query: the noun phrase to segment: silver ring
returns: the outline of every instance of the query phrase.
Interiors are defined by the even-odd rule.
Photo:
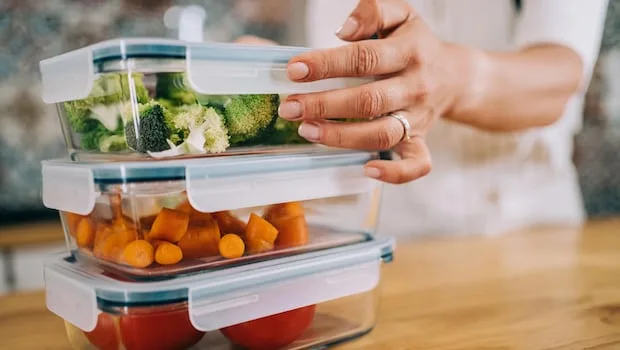
[[[384,116],[387,117],[391,117],[397,119],[402,125],[404,129],[404,132],[402,137],[400,141],[398,142],[402,142],[408,140],[409,140],[414,137],[413,133],[412,132],[411,126],[407,119],[400,115],[396,113],[389,113]]]

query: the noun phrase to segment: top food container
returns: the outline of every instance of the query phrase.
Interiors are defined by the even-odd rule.
[[[42,87],[43,101],[57,106],[69,153],[73,160],[110,160],[178,158],[283,152],[302,152],[320,147],[309,143],[297,134],[298,123],[278,118],[279,103],[286,94],[307,93],[355,86],[365,83],[363,78],[339,78],[306,83],[291,82],[286,75],[286,64],[290,59],[307,50],[303,48],[274,46],[257,46],[222,43],[195,43],[176,40],[138,38],[106,41],[41,61]]]

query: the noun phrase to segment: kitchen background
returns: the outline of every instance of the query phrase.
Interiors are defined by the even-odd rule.
[[[244,34],[252,34],[268,38],[284,44],[303,45],[304,1],[276,0],[193,0],[0,0],[0,294],[15,290],[42,289],[42,261],[47,254],[65,249],[62,241],[44,244],[15,245],[8,239],[3,240],[3,233],[15,235],[25,223],[48,220],[57,220],[57,213],[43,208],[41,201],[40,162],[45,159],[63,157],[66,151],[55,108],[43,103],[40,98],[38,64],[40,59],[113,37],[158,36],[177,37],[176,28],[170,15],[174,6],[201,5],[206,11],[205,40],[230,41]],[[580,173],[580,180],[588,213],[592,218],[620,213],[620,156],[620,80],[614,78],[620,76],[620,0],[611,0],[601,53],[587,98],[583,131],[576,138],[575,161]],[[23,235],[35,234],[35,230],[23,230]]]

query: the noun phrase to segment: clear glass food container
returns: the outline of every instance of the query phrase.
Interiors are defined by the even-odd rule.
[[[143,349],[266,349],[270,350],[320,348],[368,334],[375,326],[379,298],[382,262],[391,262],[393,254],[393,242],[388,239],[377,239],[337,249],[328,253],[320,252],[231,268],[216,272],[200,273],[165,281],[139,281],[123,279],[108,274],[96,266],[81,264],[70,257],[58,256],[45,265],[46,304],[49,310],[64,319],[69,340],[74,349],[124,350]]]
[[[364,177],[363,164],[378,156],[372,152],[334,151],[315,154],[275,155],[125,163],[83,163],[61,160],[43,162],[43,202],[49,208],[59,210],[68,246],[78,260],[99,264],[110,271],[135,278],[168,278],[174,275],[331,248],[365,241],[374,237],[380,202],[381,182]]]
[[[221,43],[197,43],[166,39],[134,38],[105,41],[41,61],[42,95],[45,103],[56,104],[69,153],[74,160],[113,160],[179,158],[250,154],[302,152],[321,147],[309,143],[297,134],[299,123],[287,121],[278,117],[278,104],[288,94],[314,92],[361,85],[368,80],[359,78],[339,78],[307,83],[294,83],[286,77],[286,65],[289,60],[308,49],[279,46],[257,46]]]

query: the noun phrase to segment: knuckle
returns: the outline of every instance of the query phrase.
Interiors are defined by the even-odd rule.
[[[337,147],[345,147],[346,138],[343,131],[339,128],[330,127],[326,127],[324,133],[325,137],[324,141],[327,145]]]
[[[353,73],[359,76],[363,76],[368,75],[375,71],[378,66],[379,62],[379,56],[378,52],[374,49],[366,45],[359,44],[355,44],[352,46],[353,54],[351,55],[352,59],[352,62],[350,62]]]
[[[309,98],[303,103],[305,111],[305,115],[312,119],[319,118],[323,118],[327,117],[328,113],[328,109],[327,102],[322,97],[316,96],[318,97]]]
[[[386,103],[387,99],[386,95],[380,90],[368,88],[364,88],[359,95],[359,101],[357,101],[358,111],[362,116],[378,116],[382,111]]]

